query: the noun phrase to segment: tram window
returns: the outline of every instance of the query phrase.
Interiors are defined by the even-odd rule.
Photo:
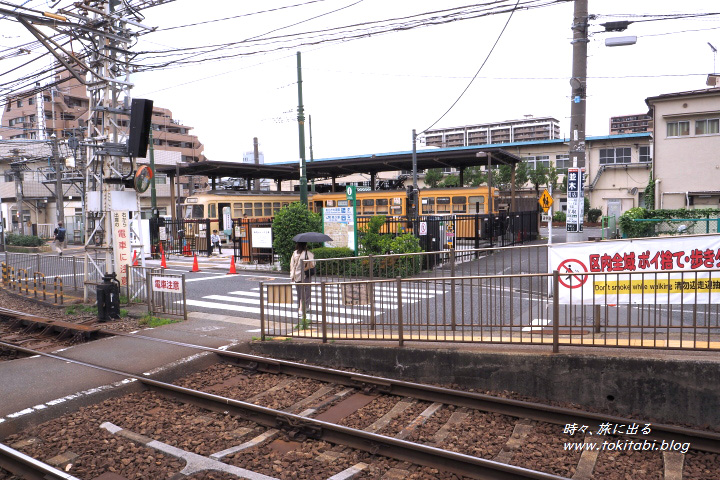
[[[364,214],[374,214],[375,210],[374,205],[376,200],[372,199],[363,199],[362,202],[362,207],[363,205],[362,212]]]
[[[335,207],[335,200],[327,200],[326,203],[326,207]]]
[[[388,199],[384,199],[380,198],[382,199],[377,199],[376,204],[376,214],[385,214],[385,216],[388,212]]]
[[[286,207],[290,204],[287,202],[283,202],[282,205],[282,207]]]
[[[204,205],[186,205],[185,218],[204,218]]]
[[[450,213],[450,205],[451,201],[450,197],[437,197],[436,201],[437,207],[437,213]]]
[[[242,203],[233,203],[232,205],[233,211],[233,215],[232,213],[233,218],[240,218],[242,215]]]
[[[485,200],[485,196],[470,196],[468,200],[469,206],[469,212],[474,213],[485,213],[485,205],[484,207]],[[476,207],[479,203],[479,208]],[[477,208],[477,212],[476,209]]]
[[[277,214],[281,207],[281,203],[279,202],[273,202],[273,215]]]
[[[261,202],[255,202],[254,205],[254,216],[259,217],[260,217],[263,215],[263,211],[262,204]]]
[[[391,210],[393,215],[402,215],[402,206],[393,206]]]
[[[208,217],[211,218],[216,218],[217,216],[216,208],[216,204],[212,203],[214,204],[208,204]]]
[[[435,198],[429,197],[431,198],[425,198],[421,199],[422,209],[422,213],[427,214],[431,214],[435,212]]]
[[[272,216],[272,203],[270,202],[264,202],[263,207],[264,205],[263,211],[263,215],[266,216]]]
[[[247,202],[245,203],[244,204],[244,215],[248,216],[252,216],[253,215],[252,204],[253,203]]]
[[[339,200],[338,203],[338,207],[347,207],[349,202],[348,200]]]
[[[467,210],[467,198],[464,196],[453,196],[452,199],[452,209],[454,213],[465,213]]]

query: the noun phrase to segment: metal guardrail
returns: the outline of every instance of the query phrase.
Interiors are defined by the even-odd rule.
[[[317,339],[326,342],[331,339],[391,341],[402,345],[408,341],[492,343],[507,343],[551,346],[555,353],[562,346],[622,347],[666,349],[720,350],[720,270],[703,271],[710,278],[698,283],[698,272],[678,271],[647,272],[656,277],[647,283],[672,283],[674,288],[681,288],[696,301],[679,304],[656,302],[657,294],[630,294],[627,304],[611,303],[615,297],[595,294],[589,299],[578,294],[567,304],[560,304],[558,298],[548,293],[558,291],[560,279],[568,275],[541,273],[381,279],[354,281],[326,281],[310,284],[312,301],[305,319],[298,319],[296,293],[293,284],[261,283],[261,319],[262,337],[281,336]],[[592,281],[609,285],[617,282],[640,283],[639,291],[645,292],[642,274],[587,272]]]
[[[480,275],[536,273],[544,273],[548,272],[547,261],[547,244],[525,246],[442,250],[437,252],[425,252],[406,254],[396,254],[320,259],[315,259],[316,267],[311,282],[337,282],[353,279],[373,280],[379,278],[394,278],[398,276],[446,277]]]

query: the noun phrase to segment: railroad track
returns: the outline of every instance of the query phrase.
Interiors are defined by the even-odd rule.
[[[101,330],[97,325],[87,322],[77,323],[44,317],[20,311],[0,307],[0,341],[22,346],[35,350],[45,352],[83,342],[114,334],[110,332]],[[0,360],[11,360],[23,355],[20,351],[0,350]]]
[[[171,384],[50,354],[42,355],[109,371],[142,383],[144,391],[115,399],[44,427],[37,427],[37,436],[11,438],[17,447],[25,447],[30,455],[44,451],[31,439],[51,437],[60,429],[68,436],[67,425],[93,424],[95,436],[85,425],[66,448],[96,451],[96,443],[82,447],[84,439],[103,434],[105,443],[122,441],[144,451],[132,459],[108,455],[107,464],[136,463],[149,455],[162,456],[157,462],[184,474],[207,470],[224,471],[229,477],[266,478],[381,478],[525,478],[542,479],[625,478],[630,471],[633,478],[703,478],[705,470],[719,471],[720,434],[580,411],[407,382],[139,336],[130,336],[192,347],[218,354],[223,362]],[[97,475],[104,472],[86,466],[90,460],[77,453],[81,470]],[[652,447],[638,452],[630,442]],[[634,433],[626,432],[631,425],[638,425]],[[173,466],[173,458],[186,464]],[[28,349],[0,344],[7,348]]]

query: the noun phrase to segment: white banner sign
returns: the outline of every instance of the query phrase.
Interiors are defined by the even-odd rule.
[[[720,268],[720,236],[716,235],[670,237],[617,241],[550,245],[548,249],[548,264],[551,272],[557,270],[560,275],[558,296],[561,304],[628,304],[632,303],[655,304],[715,304],[720,302],[720,272],[708,272]],[[588,272],[598,272],[604,275],[587,275]]]
[[[153,291],[167,292],[176,293],[182,293],[182,283],[181,279],[174,277],[153,277]]]
[[[251,228],[252,244],[252,248],[272,248],[272,228]]]
[[[121,286],[127,286],[127,268],[132,260],[131,255],[131,239],[129,211],[112,210],[112,242],[116,274]]]

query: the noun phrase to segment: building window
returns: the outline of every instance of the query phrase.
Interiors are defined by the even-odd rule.
[[[698,135],[716,134],[720,133],[720,119],[708,119],[704,120],[699,120],[695,122],[695,134]]]
[[[17,100],[17,106],[18,108],[22,107],[22,100],[18,99],[20,100]]]
[[[568,155],[555,155],[555,166],[558,171],[558,173],[562,174],[566,174],[568,168],[572,166],[571,161]]]
[[[689,135],[689,121],[680,121],[676,122],[667,122],[667,136],[670,137],[686,136]]]
[[[35,103],[35,101],[33,97],[29,97],[28,100],[28,104],[30,105],[34,105]]]
[[[650,146],[640,146],[639,149],[639,161],[647,163],[652,161],[651,155],[651,151]]]
[[[527,164],[529,170],[534,170],[540,165],[544,166],[549,169],[550,165],[549,155],[541,155],[539,156],[534,156],[524,157],[523,159]]]
[[[600,165],[617,164],[625,164],[631,162],[631,147],[620,147],[622,148],[610,149],[600,149]]]

